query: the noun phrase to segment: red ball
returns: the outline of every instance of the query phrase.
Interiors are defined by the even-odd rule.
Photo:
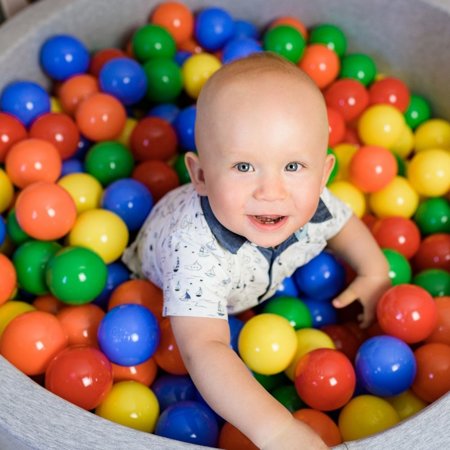
[[[257,450],[257,447],[240,431],[235,427],[229,423],[225,422],[221,429],[219,436],[218,447],[228,450]]]
[[[96,408],[102,401],[110,390],[112,386],[113,381],[111,364],[105,355],[97,349],[87,346],[76,346],[67,348],[56,356],[49,365],[46,371],[45,382],[45,386],[48,390],[70,402],[84,409],[89,410]]]
[[[412,258],[419,249],[421,238],[419,229],[413,220],[402,217],[388,217],[382,218],[372,227],[373,236],[381,248],[387,248],[395,250],[399,252],[408,259]]]
[[[369,102],[371,105],[380,104],[387,104],[398,108],[401,112],[405,112],[409,105],[410,101],[410,93],[406,84],[399,79],[392,77],[386,77],[373,83],[369,89]]]
[[[440,269],[450,271],[450,234],[444,233],[438,233],[425,237],[422,241],[412,260],[413,271],[417,273],[427,269]]]
[[[155,379],[157,375],[158,367],[156,363],[153,358],[149,358],[148,360],[140,364],[132,366],[123,366],[112,363],[113,377],[114,382],[127,381],[136,381],[141,383],[147,386],[151,385]]]
[[[427,343],[436,342],[445,344],[450,345],[450,296],[444,296],[435,298],[435,302],[437,311],[438,318],[436,327],[426,340]]]
[[[327,106],[327,110],[329,129],[329,139],[328,143],[329,147],[333,147],[342,142],[346,133],[346,125],[343,117],[341,113],[337,110]]]
[[[436,305],[432,296],[424,288],[410,284],[401,284],[390,288],[383,294],[377,305],[376,311],[379,325],[384,332],[390,335],[398,338],[408,343],[417,343],[427,338],[432,332],[436,326],[438,317]]]
[[[175,156],[177,147],[177,136],[173,127],[166,121],[157,117],[146,117],[138,122],[131,133],[130,140],[131,150],[136,161],[159,160],[166,161]]]
[[[346,327],[344,325],[336,324],[332,324],[321,327],[321,331],[325,332],[332,340],[337,350],[341,351],[343,353],[348,357],[350,361],[353,361],[356,355],[358,349],[361,343],[359,339]]]
[[[11,115],[6,113],[0,112],[0,163],[3,163],[5,159],[7,153],[12,146],[14,144],[26,138],[27,136],[27,132],[24,125],[15,117]]]
[[[335,422],[325,413],[317,410],[304,408],[294,412],[293,415],[296,419],[300,420],[312,428],[321,438],[327,446],[331,447],[336,446],[342,443],[342,437],[339,429]]]
[[[303,356],[298,362],[295,373],[295,385],[297,392],[302,400],[312,408],[324,411],[329,411],[337,409],[343,406],[349,401],[353,394],[355,387],[356,379],[353,367],[349,359],[342,353],[333,349],[316,349]]]
[[[109,61],[113,59],[124,57],[126,56],[125,52],[119,49],[115,48],[104,48],[94,53],[90,61],[89,72],[93,75],[98,78],[98,77],[103,66]]]

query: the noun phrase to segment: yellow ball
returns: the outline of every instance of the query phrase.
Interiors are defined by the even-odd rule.
[[[394,408],[398,414],[401,421],[415,414],[426,407],[427,403],[422,400],[415,395],[410,389],[398,395],[386,399]]]
[[[450,122],[443,119],[429,119],[418,126],[415,132],[415,150],[419,152],[426,149],[433,148],[439,148],[447,150],[450,150]]]
[[[338,424],[342,437],[344,441],[350,441],[364,438],[392,427],[400,421],[398,414],[394,408],[387,400],[371,395],[360,395],[352,399],[344,406],[339,415]]]
[[[336,176],[335,181],[346,180],[348,179],[348,168],[351,160],[353,156],[357,151],[358,147],[356,145],[345,143],[335,146],[333,149],[338,165],[338,172]]]
[[[74,246],[79,246],[91,249],[99,255],[107,265],[121,256],[128,242],[129,233],[125,223],[118,215],[110,211],[102,209],[92,209],[84,212],[78,216],[74,225],[68,236],[69,245]]]
[[[14,191],[13,185],[11,181],[4,170],[0,168],[0,213],[4,212],[10,205],[13,199]]]
[[[184,82],[184,88],[190,97],[196,99],[205,83],[213,73],[217,71],[221,66],[220,60],[215,56],[208,53],[200,53],[193,55],[186,60],[182,67],[182,74]]]
[[[52,113],[64,113],[61,103],[58,98],[52,96],[50,99],[50,109]]]
[[[116,140],[128,148],[130,148],[130,136],[138,122],[136,119],[131,118],[127,118],[124,127],[121,132],[119,136]]]
[[[9,323],[16,317],[27,312],[34,311],[37,309],[30,304],[26,302],[21,301],[9,300],[0,307],[0,339],[4,330]]]
[[[96,408],[95,413],[99,416],[116,423],[145,432],[152,432],[154,431],[160,410],[159,404],[156,396],[150,388],[141,383],[134,381],[124,381],[115,383],[101,404]]]
[[[410,155],[414,147],[414,134],[410,127],[406,123],[398,140],[394,144],[391,148],[393,152],[402,158],[405,159]]]
[[[367,145],[375,145],[385,147],[390,149],[399,139],[404,129],[405,125],[404,117],[398,109],[390,105],[382,104],[379,104],[369,107],[363,112],[358,122],[358,133],[363,143]]]
[[[337,197],[342,200],[345,204],[351,208],[356,216],[360,218],[363,216],[366,210],[366,200],[364,195],[361,190],[360,190],[349,182],[347,181],[335,181],[328,186],[329,190]]]
[[[324,332],[317,329],[309,328],[304,328],[296,331],[297,349],[291,362],[284,372],[293,382],[295,378],[295,372],[298,361],[307,353],[313,350],[321,348],[336,349],[333,340]]]
[[[295,331],[287,319],[279,315],[268,313],[264,313],[253,317],[246,322],[240,333],[238,342],[239,354],[246,365],[253,371],[259,374],[266,375],[272,375],[283,371],[290,363],[295,353],[297,345],[297,341]]]
[[[103,192],[102,186],[98,180],[90,174],[84,173],[72,173],[62,177],[58,182],[59,185],[68,191],[75,203],[78,215],[79,214],[90,209],[99,208]]]
[[[410,162],[407,172],[407,178],[415,190],[420,194],[424,196],[431,197],[443,196],[450,190],[450,152],[442,149],[428,149],[420,152],[415,155]]]
[[[403,177],[397,176],[385,187],[374,193],[370,194],[369,199],[369,204],[370,208],[376,216],[380,218],[392,216],[399,216],[409,218],[413,215],[417,208],[419,200],[419,196],[408,180]]]

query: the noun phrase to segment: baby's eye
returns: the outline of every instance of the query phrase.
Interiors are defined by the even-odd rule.
[[[243,162],[241,162],[234,165],[234,166],[238,171],[243,172],[250,172],[254,170],[251,164],[249,163]]]
[[[301,164],[300,164],[296,162],[291,162],[286,165],[285,170],[289,172],[294,172],[298,171],[302,168]]]

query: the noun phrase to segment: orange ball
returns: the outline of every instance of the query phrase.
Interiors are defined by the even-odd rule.
[[[11,298],[15,291],[17,282],[17,276],[16,272],[15,267],[10,259],[4,254],[0,253],[0,305],[1,305]]]
[[[231,424],[229,422],[225,422],[220,431],[219,436],[218,447],[223,449],[230,450],[257,450],[257,447],[239,430]]]
[[[346,132],[346,126],[344,118],[342,114],[337,110],[331,107],[327,107],[327,111],[329,131],[329,137],[328,146],[333,147],[342,142],[345,136]]]
[[[23,231],[35,239],[46,240],[53,240],[58,239],[66,235],[74,225],[77,215],[75,202],[67,191],[58,185],[53,183],[43,182],[38,182],[30,185],[23,189],[18,196],[16,203],[16,217],[19,224]]]
[[[302,36],[306,41],[308,38],[308,32],[306,27],[303,22],[296,18],[291,16],[283,16],[276,19],[271,22],[269,28],[271,28],[282,25],[287,25],[292,27],[299,31]]]
[[[80,103],[95,93],[99,92],[99,84],[97,78],[91,75],[85,74],[81,74],[71,77],[63,83],[61,85],[58,90],[58,96],[63,110],[68,114],[73,116]]]
[[[134,381],[139,382],[147,386],[150,386],[156,378],[158,367],[156,363],[153,358],[149,358],[148,360],[138,365],[132,366],[123,366],[112,363],[113,376],[114,382],[127,381]]]
[[[437,325],[431,335],[427,337],[426,342],[428,343],[435,342],[450,345],[450,296],[445,296],[441,297],[436,297],[435,301],[438,318]]]
[[[192,11],[184,4],[177,2],[172,2],[168,1],[156,6],[151,15],[150,20],[151,23],[161,26],[167,30],[173,37],[177,45],[187,40],[192,36],[194,27],[194,17]]]
[[[51,360],[61,351],[67,346],[68,339],[58,319],[52,314],[40,311],[31,311],[16,317],[8,324],[3,333],[0,343],[0,354],[3,356],[12,364],[27,375],[38,375],[44,373]]]
[[[126,123],[126,112],[124,107],[120,101],[111,95],[102,93],[95,93],[81,102],[76,111],[75,118],[80,131],[84,136],[93,141],[100,141],[113,140],[119,136]]]
[[[321,438],[327,446],[333,447],[342,443],[342,438],[338,427],[334,421],[326,414],[320,411],[312,409],[305,408],[294,412],[293,416],[297,419],[303,422],[313,429]]]
[[[57,180],[61,173],[62,164],[61,157],[57,148],[51,143],[45,140],[36,138],[30,138],[21,141],[12,146],[6,157],[5,164],[6,171],[12,183],[18,187],[23,188],[35,182],[40,181],[53,182]]]
[[[306,47],[304,54],[299,63],[299,67],[309,75],[320,89],[324,89],[336,79],[340,70],[340,61],[336,52],[321,44],[311,44]]]
[[[32,304],[38,310],[50,313],[56,315],[60,311],[67,306],[67,305],[62,302],[51,294],[47,294],[45,295],[39,296],[35,298]]]
[[[417,371],[416,376],[411,388],[416,395],[425,402],[431,403],[450,391],[450,346],[442,343],[429,343],[423,345],[417,349],[414,353],[417,365]]]

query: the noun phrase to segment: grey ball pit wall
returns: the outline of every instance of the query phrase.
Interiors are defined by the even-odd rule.
[[[184,0],[194,11],[210,5],[226,7],[236,18],[244,18],[262,26],[275,17],[290,14],[297,15],[308,25],[329,22],[343,27],[349,42],[349,52],[361,51],[374,56],[380,71],[404,79],[413,91],[432,99],[434,116],[450,119],[450,104],[448,91],[450,66],[450,0],[268,0],[227,1],[223,0]],[[79,408],[50,393],[10,365],[4,358],[0,357],[0,450],[144,450],[152,449],[169,450],[206,448],[159,437],[114,424]],[[138,26],[144,24],[151,9],[158,1],[148,0],[43,0],[25,9],[0,27],[0,90],[11,80],[22,79],[34,80],[47,87],[48,81],[39,68],[38,61],[39,48],[45,38],[57,33],[71,33],[81,38],[91,50],[120,44]],[[359,441],[348,442],[335,448],[364,449],[429,450],[450,448],[448,425],[450,421],[450,393],[411,418],[384,432]]]

